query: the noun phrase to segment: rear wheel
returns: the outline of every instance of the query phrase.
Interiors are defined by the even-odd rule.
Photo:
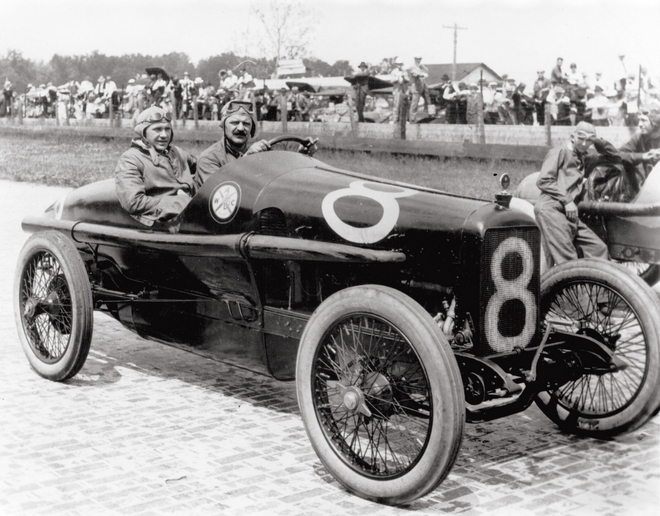
[[[415,301],[394,289],[372,285],[355,287],[338,292],[326,300],[312,316],[301,339],[296,370],[298,397],[302,418],[314,449],[325,466],[348,490],[367,499],[390,504],[406,503],[422,496],[434,489],[447,475],[455,460],[462,440],[465,412],[463,389],[459,369],[446,339],[427,312]]]
[[[34,234],[25,244],[19,257],[14,293],[16,324],[23,349],[32,368],[40,375],[50,380],[61,381],[73,377],[82,367],[89,352],[93,328],[93,304],[91,290],[84,263],[73,243],[66,237],[56,232],[47,231]]]
[[[545,414],[563,429],[571,432],[596,436],[611,436],[640,427],[655,414],[660,406],[660,304],[656,295],[642,280],[612,263],[598,260],[585,259],[567,262],[550,269],[542,278],[541,321],[551,322],[557,329],[584,334],[596,339],[614,351],[616,357],[625,363],[625,367],[610,373],[584,375],[578,379],[565,384],[553,391],[540,393],[536,401]]]

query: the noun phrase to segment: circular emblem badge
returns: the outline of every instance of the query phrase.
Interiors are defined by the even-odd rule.
[[[210,211],[216,221],[220,223],[228,223],[233,219],[238,210],[241,198],[241,191],[239,185],[233,182],[225,182],[216,187],[210,198]]]

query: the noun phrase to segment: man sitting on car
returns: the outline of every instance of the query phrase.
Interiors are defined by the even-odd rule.
[[[232,100],[225,104],[221,110],[220,125],[222,135],[219,141],[208,148],[199,156],[195,181],[199,187],[213,174],[226,164],[247,155],[269,150],[270,146],[266,140],[260,140],[248,147],[249,139],[255,136],[256,128],[256,120],[251,102],[236,100]],[[308,138],[310,143],[306,146],[300,146],[299,152],[312,155],[316,149],[314,140]]]
[[[597,138],[595,127],[591,124],[579,121],[567,145],[550,149],[544,161],[536,184],[542,193],[534,208],[537,223],[542,233],[544,251],[549,264],[557,265],[566,261],[578,258],[578,248],[585,257],[608,259],[608,249],[604,242],[583,222],[579,218],[577,205],[584,192],[585,180],[596,166],[617,164],[621,163],[621,158],[614,146],[605,140]],[[595,151],[588,152],[593,143]]]
[[[115,172],[116,191],[122,207],[138,221],[148,226],[152,226],[156,223],[165,223],[176,216],[186,207],[196,190],[194,176],[196,169],[196,161],[195,157],[172,144],[173,134],[171,123],[172,117],[171,113],[157,106],[153,106],[139,113],[136,125],[134,129],[138,136],[132,140],[130,148],[120,156]]]

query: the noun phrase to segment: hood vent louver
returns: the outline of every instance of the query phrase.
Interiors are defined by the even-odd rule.
[[[259,233],[263,235],[276,236],[287,236],[287,231],[286,220],[282,211],[276,208],[266,208],[259,213]]]

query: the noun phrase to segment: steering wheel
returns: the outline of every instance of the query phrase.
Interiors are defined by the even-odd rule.
[[[267,142],[270,147],[278,143],[286,141],[291,141],[296,142],[304,146],[306,149],[317,142],[315,140],[312,144],[308,139],[298,136],[292,135],[281,135],[272,139]]]

